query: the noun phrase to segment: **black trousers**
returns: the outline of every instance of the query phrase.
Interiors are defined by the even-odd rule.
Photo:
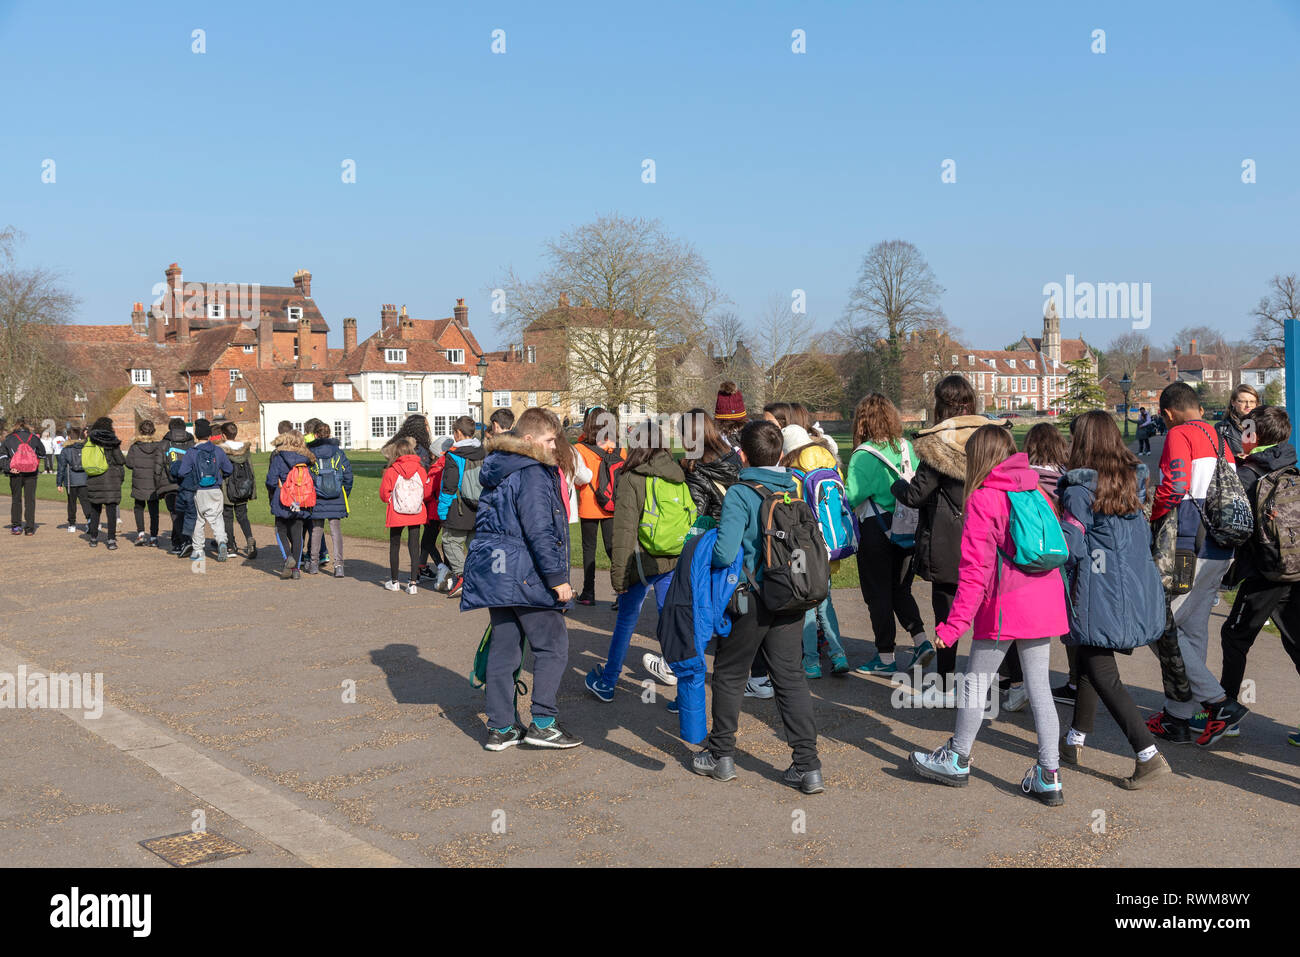
[[[67,498],[67,524],[74,527],[77,522],[77,507],[79,502],[84,518],[89,522],[90,508],[86,485],[75,487],[69,486],[65,487]]]
[[[745,685],[756,655],[761,652],[765,656],[786,738],[793,751],[793,764],[802,772],[820,769],[821,765],[817,751],[817,734],[810,694],[802,667],[802,636],[803,612],[771,613],[751,594],[749,612],[734,620],[730,634],[717,639],[713,671],[712,730],[705,745],[717,758],[734,754],[736,734]]]
[[[150,519],[149,532],[150,537],[156,537],[159,529],[159,499],[155,497],[147,500],[134,500],[134,515],[138,534],[144,534],[144,515],[147,507]]]
[[[223,518],[226,534],[226,539],[232,549],[234,545],[234,525],[237,520],[244,535],[246,543],[253,538],[250,522],[247,515],[247,502],[242,502],[235,505],[223,505]]]
[[[88,521],[88,533],[91,540],[97,539],[101,514],[105,512],[105,532],[107,541],[115,540],[119,503],[109,503],[105,505],[90,503],[90,515]]]
[[[1142,719],[1134,702],[1120,678],[1113,650],[1082,645],[1077,648],[1077,661],[1079,670],[1078,691],[1071,728],[1086,735],[1093,730],[1098,700],[1102,702],[1120,727],[1136,754],[1155,744],[1154,738]]]
[[[861,540],[856,554],[861,594],[868,608],[877,652],[889,653],[894,652],[896,634],[895,619],[912,636],[924,634],[924,623],[911,590],[914,575],[913,552],[899,547],[893,543],[874,517],[861,522]]]
[[[420,565],[426,565],[430,557],[435,558],[435,564],[445,564],[443,556],[437,545],[437,538],[441,530],[442,522],[435,518],[428,521],[423,527],[420,540]]]
[[[36,472],[29,474],[10,474],[11,506],[11,526],[23,526],[25,531],[34,531],[36,526],[35,520],[36,490],[38,476]]]
[[[390,528],[389,558],[390,562],[390,580],[397,581],[399,572],[401,536],[404,530],[408,532],[408,539],[407,543],[410,563],[410,580],[415,582],[418,578],[418,569],[420,554],[421,526],[417,525],[410,526],[399,526]]]
[[[608,519],[580,519],[583,562],[583,584],[580,596],[593,597],[596,566],[597,529],[602,537],[606,554],[612,561],[612,526],[613,522],[612,517]]]
[[[1237,699],[1244,678],[1247,656],[1256,638],[1271,616],[1279,629],[1283,645],[1300,673],[1300,583],[1273,582],[1258,576],[1251,576],[1239,585],[1233,607],[1221,630],[1223,662],[1220,684],[1231,699]]]
[[[287,557],[286,563],[292,562],[295,566],[300,565],[300,560],[303,553],[304,531],[304,521],[299,518],[285,518],[277,516],[275,520],[275,526],[277,538],[283,546]]]
[[[951,610],[958,586],[954,584],[934,582],[932,586],[932,609],[936,625],[946,620]],[[946,679],[955,673],[959,642],[955,642],[952,646],[937,650],[936,669]]]

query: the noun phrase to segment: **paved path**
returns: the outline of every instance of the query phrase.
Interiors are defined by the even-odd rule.
[[[888,683],[859,676],[812,681],[828,790],[807,798],[777,783],[790,758],[772,702],[747,701],[741,723],[737,781],[723,785],[689,774],[674,715],[640,699],[641,652],[653,648],[653,611],[645,611],[616,701],[601,705],[582,688],[582,676],[603,654],[614,619],[606,580],[600,606],[571,614],[571,664],[560,695],[563,722],[588,745],[570,752],[483,752],[483,694],[469,689],[465,676],[487,614],[460,614],[442,595],[386,593],[386,547],[357,539],[347,541],[348,579],[278,580],[273,558],[208,565],[203,575],[153,549],[88,550],[83,539],[55,528],[62,506],[40,502],[36,537],[0,537],[0,671],[24,662],[52,671],[103,672],[111,708],[97,722],[54,711],[0,710],[0,865],[158,865],[136,842],[189,829],[194,810],[204,810],[210,827],[253,851],[213,866],[369,864],[672,865],[1038,865],[1290,865],[1300,841],[1300,750],[1285,743],[1300,717],[1300,681],[1275,636],[1262,635],[1250,660],[1259,698],[1242,737],[1209,751],[1181,745],[1167,750],[1178,776],[1156,791],[1129,793],[1115,785],[1133,763],[1113,722],[1104,715],[1087,751],[1087,769],[1065,771],[1066,806],[1048,810],[1019,795],[1019,779],[1034,758],[1029,714],[1004,715],[981,732],[971,786],[960,792],[914,780],[905,763],[910,749],[937,747],[952,730],[951,712],[891,709]],[[855,664],[871,655],[866,610],[856,592],[834,595]],[[1144,710],[1161,705],[1155,656],[1141,651],[1121,666]],[[918,582],[917,596],[928,617],[928,587]],[[344,702],[344,683],[355,682],[356,703]],[[1220,605],[1210,626],[1216,635],[1226,608]],[[1058,646],[1053,667],[1066,667]]]

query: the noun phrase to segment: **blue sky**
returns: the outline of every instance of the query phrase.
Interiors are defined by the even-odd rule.
[[[941,303],[973,347],[997,348],[1040,325],[1043,285],[1055,280],[1152,283],[1152,342],[1163,345],[1180,326],[1207,324],[1239,337],[1272,274],[1300,270],[1300,6],[1297,2],[1092,4],[848,3],[464,4],[0,3],[0,81],[6,91],[0,170],[0,221],[23,229],[22,263],[56,268],[84,299],[76,322],[122,322],[175,260],[192,280],[286,283],[299,266],[312,270],[314,295],[340,344],[343,316],[357,315],[363,337],[378,326],[380,302],[405,303],[416,317],[448,316],[455,297],[467,297],[472,325],[488,345],[501,342],[488,311],[490,290],[507,266],[533,273],[545,240],[605,212],[652,217],[699,249],[742,317],[755,318],[771,295],[806,289],[810,318],[827,328],[841,315],[864,251],[881,239],[905,238],[920,247],[946,291]],[[1127,323],[1065,321],[1064,331],[1103,345]],[[807,53],[791,53],[792,30],[806,30]],[[357,183],[341,183],[342,160],[356,160]],[[1256,160],[1257,183],[1240,182],[1244,158]],[[655,159],[657,182],[641,183],[642,159]],[[957,183],[940,182],[943,160],[956,160]],[[206,54],[191,53],[193,29],[206,30]],[[1093,29],[1106,30],[1106,54],[1091,53]],[[506,54],[491,53],[493,29],[506,31]],[[44,159],[56,160],[56,183],[40,182]]]

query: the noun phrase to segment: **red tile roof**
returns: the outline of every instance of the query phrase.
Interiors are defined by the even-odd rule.
[[[338,368],[351,376],[365,372],[388,372],[451,373],[470,374],[473,370],[472,364],[455,365],[446,358],[444,348],[434,342],[417,340],[386,340],[377,333],[364,341],[339,364]],[[384,355],[386,349],[404,349],[406,353],[406,363],[388,362]]]
[[[310,382],[313,386],[313,401],[361,401],[359,394],[346,375],[337,370],[318,370],[281,369],[277,370],[249,370],[241,373],[241,377],[252,389],[255,396],[263,402],[294,402],[294,383]],[[350,398],[346,400],[333,398],[333,385],[345,383],[350,387]],[[240,381],[238,378],[232,386],[237,386]]]

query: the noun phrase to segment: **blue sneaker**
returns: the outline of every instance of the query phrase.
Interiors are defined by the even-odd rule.
[[[1296,731],[1288,735],[1288,743],[1294,746],[1300,746],[1300,727]]]
[[[666,702],[666,707],[668,712],[672,714],[679,714],[679,704],[676,698],[673,699]]]
[[[820,679],[822,676],[822,670],[819,659],[810,660],[805,658],[803,664],[803,670],[807,679]]]
[[[962,756],[952,748],[952,738],[945,745],[929,754],[919,751],[911,753],[910,762],[917,774],[923,778],[954,787],[964,786],[968,783],[970,771],[969,759]]]
[[[913,657],[909,665],[909,669],[919,665],[923,668],[929,665],[936,656],[937,652],[933,644],[927,639],[923,641],[914,648]]]
[[[601,701],[607,703],[612,702],[615,690],[613,685],[605,683],[600,666],[596,666],[586,675],[585,684],[588,690]]]
[[[855,669],[858,673],[867,674],[878,674],[891,675],[897,673],[898,670],[896,662],[887,664],[883,662],[878,654],[870,660],[859,666]]]
[[[1047,806],[1059,806],[1063,804],[1063,794],[1059,772],[1049,772],[1042,768],[1040,764],[1035,763],[1027,772],[1021,786],[1023,792],[1036,797]]]

